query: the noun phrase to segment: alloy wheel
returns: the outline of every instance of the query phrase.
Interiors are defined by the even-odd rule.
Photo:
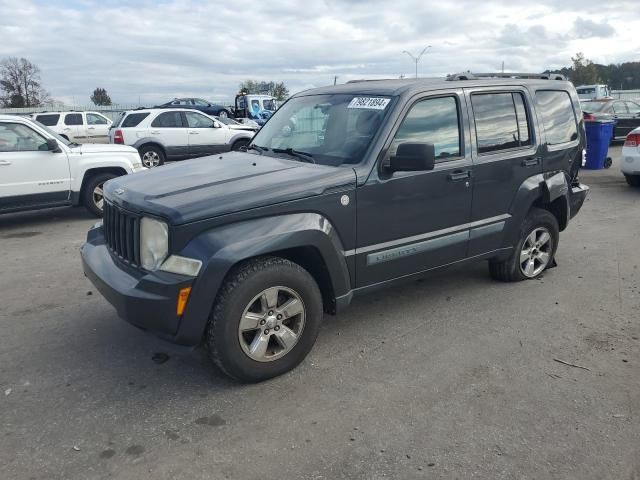
[[[150,168],[158,166],[160,163],[160,157],[158,153],[152,150],[151,150],[144,153],[142,157],[142,162],[145,167]]]
[[[260,362],[268,362],[276,360],[284,356],[291,351],[301,337],[305,322],[305,307],[301,296],[295,291],[289,288],[281,286],[276,286],[264,290],[254,297],[244,310],[238,329],[238,339],[245,354],[253,360]]]
[[[520,267],[522,274],[529,278],[533,278],[540,274],[549,264],[553,250],[553,240],[548,230],[543,227],[538,227],[533,230],[526,238],[520,253]]]
[[[103,210],[104,202],[104,194],[103,190],[104,182],[102,182],[95,187],[93,191],[92,198],[94,204],[97,208],[97,209],[101,211]]]

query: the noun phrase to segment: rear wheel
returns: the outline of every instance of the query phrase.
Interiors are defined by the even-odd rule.
[[[545,209],[533,208],[526,217],[520,229],[520,237],[511,256],[503,261],[490,261],[489,264],[491,276],[497,280],[510,282],[536,278],[543,273],[545,269],[552,265],[559,241],[559,227],[556,217]]]
[[[165,156],[163,151],[159,147],[152,145],[148,146],[144,146],[139,149],[139,152],[143,165],[148,168],[153,168],[164,164],[165,160]]]
[[[631,186],[635,187],[639,187],[640,185],[640,175],[629,175],[625,174],[625,178],[627,183]]]
[[[221,110],[218,114],[217,116],[221,118],[228,118],[230,116],[228,111],[224,110]]]
[[[247,262],[234,269],[228,276],[219,293],[211,314],[206,340],[211,360],[227,375],[245,382],[257,382],[280,375],[296,367],[307,355],[315,342],[322,317],[322,298],[319,288],[312,276],[300,266],[286,259],[275,257],[262,257]]]
[[[236,151],[240,150],[244,147],[245,147],[249,144],[249,140],[247,139],[239,139],[234,142],[231,148],[232,151]]]
[[[117,175],[110,173],[104,173],[100,174],[97,174],[89,178],[84,186],[83,195],[83,203],[87,210],[97,217],[101,217],[103,213],[104,201],[104,192],[103,194],[104,183],[109,180],[116,177]]]

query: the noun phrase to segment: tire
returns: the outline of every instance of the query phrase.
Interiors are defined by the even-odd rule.
[[[100,173],[90,177],[85,183],[82,196],[82,202],[89,212],[98,217],[102,217],[103,211],[103,192],[102,194],[103,185],[106,181],[117,177],[117,175],[110,173]]]
[[[640,175],[626,175],[625,173],[625,177],[626,181],[630,186],[635,187],[640,187]]]
[[[218,112],[217,116],[221,118],[228,118],[230,117],[230,113],[226,110],[222,110]]]
[[[612,166],[613,162],[611,157],[607,157],[605,160],[604,164],[604,168],[607,169],[608,169]]]
[[[152,168],[163,165],[165,161],[165,155],[162,149],[154,145],[149,145],[147,146],[143,146],[139,148],[139,152],[140,156],[143,166],[148,168]]]
[[[490,260],[489,264],[490,274],[494,279],[505,282],[512,282],[538,278],[548,267],[553,265],[559,239],[559,228],[557,220],[553,214],[546,210],[537,208],[532,208],[521,225],[518,241],[511,256],[503,261]],[[548,240],[543,245],[544,233],[548,234]],[[533,259],[533,269],[530,268],[530,263]]]
[[[234,151],[238,151],[245,147],[249,144],[250,140],[248,139],[243,138],[243,139],[236,140],[232,145],[231,150]]]
[[[321,293],[313,277],[302,267],[286,259],[277,257],[260,257],[241,264],[230,272],[220,290],[213,306],[205,340],[211,361],[225,374],[242,382],[259,382],[282,374],[296,367],[307,355],[313,346],[317,337],[323,313]],[[279,309],[288,303],[289,311]]]

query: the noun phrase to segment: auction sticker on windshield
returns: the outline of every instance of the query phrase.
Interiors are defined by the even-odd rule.
[[[390,101],[390,98],[370,97],[354,97],[347,107],[350,109],[363,109],[384,110]]]

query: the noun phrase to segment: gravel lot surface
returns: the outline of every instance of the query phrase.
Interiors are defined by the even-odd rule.
[[[4,479],[375,479],[468,478],[491,479],[640,479],[640,190],[628,188],[615,163],[611,170],[582,173],[592,192],[579,215],[561,236],[557,266],[538,280],[506,285],[490,281],[485,263],[440,273],[421,281],[359,299],[339,317],[327,316],[314,350],[299,369],[263,384],[245,386],[227,380],[210,365],[203,351],[177,350],[121,321],[82,273],[78,250],[93,219],[82,209],[62,209],[0,216],[0,477]],[[553,359],[586,367],[570,367]],[[620,147],[613,148],[616,163]]]

